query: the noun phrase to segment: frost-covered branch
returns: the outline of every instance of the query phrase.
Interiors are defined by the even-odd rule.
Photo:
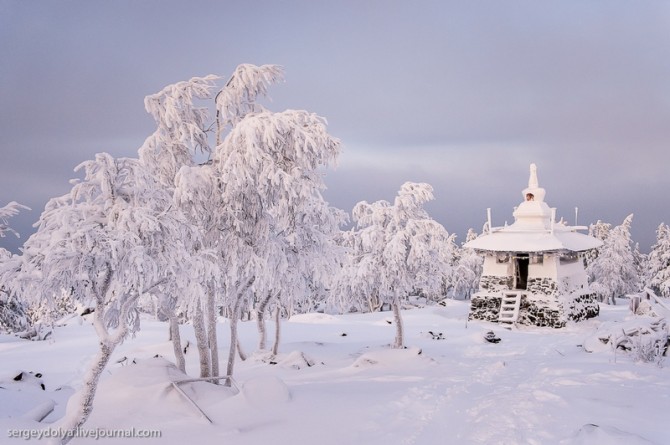
[[[283,68],[277,65],[267,65],[257,66],[249,64],[240,64],[222,89],[218,92],[215,98],[216,108],[217,133],[216,142],[217,146],[221,143],[225,129],[236,125],[250,113],[263,110],[257,101],[258,96],[267,96],[267,87],[282,80],[284,76]]]
[[[7,233],[11,233],[18,237],[19,237],[19,234],[9,226],[8,220],[12,217],[16,216],[20,211],[22,209],[26,210],[30,210],[30,208],[26,206],[20,204],[14,201],[13,201],[3,206],[5,207],[0,207],[0,237],[5,237]]]

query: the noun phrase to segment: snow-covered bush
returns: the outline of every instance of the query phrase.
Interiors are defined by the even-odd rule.
[[[647,316],[637,316],[623,322],[616,322],[604,323],[595,334],[585,340],[583,346],[587,352],[604,351],[610,350],[616,354],[625,353],[634,361],[656,364],[661,367],[670,345],[669,326],[666,320],[662,318]]]
[[[668,346],[668,335],[667,330],[656,332],[652,331],[645,334],[635,335],[631,336],[628,342],[630,346],[632,356],[634,361],[657,364],[660,368],[663,364]]]
[[[0,333],[12,333],[26,330],[30,325],[30,317],[29,317],[27,305],[7,290],[1,289],[0,292]]]
[[[76,313],[77,306],[72,294],[71,290],[62,289],[61,292],[51,298],[33,300],[28,312],[32,324],[38,323],[51,326],[55,322],[64,317]]]

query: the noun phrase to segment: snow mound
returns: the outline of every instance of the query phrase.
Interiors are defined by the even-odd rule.
[[[338,318],[334,316],[322,313],[307,313],[303,314],[297,314],[292,316],[289,320],[291,322],[298,323],[321,324],[335,324],[341,322]]]
[[[418,360],[426,360],[426,358],[422,356],[422,350],[419,348],[408,348],[406,349],[388,349],[366,352],[357,358],[351,366],[355,368],[363,368],[375,366],[395,366],[403,364],[415,362]]]
[[[661,343],[665,346],[668,336],[668,325],[665,320],[653,317],[637,316],[631,319],[623,321],[606,322],[601,325],[596,332],[585,339],[583,343],[584,350],[588,352],[612,352],[615,348],[627,351],[636,347],[639,341],[652,341]]]
[[[50,392],[46,393],[44,384],[41,378],[41,374],[23,371],[14,371],[16,372],[6,373],[0,376],[0,418],[15,418],[20,417],[26,419],[37,421],[41,421],[54,410],[56,404]]]
[[[257,351],[248,358],[249,362],[264,363],[273,365],[277,365],[281,367],[298,370],[314,366],[318,363],[315,360],[303,352],[299,351],[294,351],[288,354],[274,354],[270,351],[263,350],[261,351]]]
[[[602,426],[591,424],[586,424],[579,429],[571,438],[560,442],[561,444],[570,445],[647,445],[654,443],[638,435],[623,431],[611,426]]]
[[[300,351],[293,351],[284,358],[277,362],[277,364],[283,367],[288,368],[299,370],[300,369],[316,365],[316,361],[304,353]]]
[[[0,375],[0,387],[21,390],[29,388],[45,390],[44,384],[41,378],[43,376],[39,373],[36,373],[18,370],[13,372],[7,373]]]
[[[252,379],[245,382],[241,389],[241,392],[250,404],[265,407],[269,405],[275,405],[289,402],[291,399],[291,394],[287,385],[280,379],[274,376],[265,376]]]
[[[382,326],[393,325],[393,319],[389,317],[385,317],[385,318],[378,320],[372,323],[372,325],[378,326]]]
[[[201,414],[194,408],[192,403],[173,386],[173,382],[190,379],[172,363],[160,357],[143,360],[137,360],[137,364],[131,364],[114,369],[112,375],[100,381],[95,401],[96,405],[90,420],[91,425],[102,424],[113,424],[125,427],[137,426],[137,419],[143,419],[147,422],[167,422],[189,418],[200,418]],[[197,405],[205,407],[235,394],[233,389],[207,382],[197,381],[179,384],[180,389]],[[77,393],[69,400],[67,410],[75,409],[81,393]],[[151,413],[150,417],[145,413]]]

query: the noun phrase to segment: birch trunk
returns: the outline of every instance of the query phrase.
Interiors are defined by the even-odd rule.
[[[241,360],[244,361],[247,359],[247,355],[246,354],[242,348],[241,344],[238,336],[237,341],[237,348],[238,354]]]
[[[93,408],[93,402],[101,374],[108,363],[115,348],[124,340],[128,333],[127,316],[133,302],[129,301],[122,307],[117,331],[111,334],[104,325],[104,306],[100,300],[96,304],[96,308],[93,325],[100,340],[100,348],[84,378],[82,390],[78,393],[79,398],[76,410],[70,414],[66,414],[60,425],[61,430],[65,432],[64,436],[60,438],[60,444],[65,445],[74,437],[76,432],[88,419]]]
[[[202,378],[211,376],[211,357],[207,341],[207,334],[205,328],[205,321],[200,301],[196,301],[195,313],[193,319],[193,323],[199,357],[200,363],[200,377]]]
[[[226,374],[227,376],[232,377],[234,368],[235,358],[238,347],[238,338],[237,325],[239,320],[241,307],[245,299],[245,295],[247,291],[251,286],[255,280],[255,277],[251,277],[244,286],[237,288],[235,294],[236,299],[233,308],[230,320],[230,344]],[[226,386],[231,386],[231,382],[228,378],[226,381]]]
[[[185,366],[185,359],[183,349],[181,343],[179,324],[176,316],[171,315],[169,319],[170,333],[171,340],[173,345],[174,354],[177,367],[184,373],[186,373]]]
[[[234,366],[236,353],[238,349],[238,337],[237,326],[240,314],[239,315],[242,297],[238,295],[238,297],[231,315],[230,322],[230,344],[226,374],[227,376],[232,377]],[[227,379],[226,386],[231,386],[231,382]]]
[[[103,340],[100,345],[100,349],[92,363],[91,367],[84,378],[83,387],[79,394],[79,403],[76,410],[71,414],[67,414],[60,425],[61,430],[65,432],[59,443],[63,445],[67,444],[75,435],[76,431],[81,428],[88,418],[93,408],[93,402],[100,376],[108,363],[116,345]]]
[[[208,343],[210,352],[211,372],[211,376],[218,377],[219,375],[219,367],[218,346],[216,324],[217,320],[215,296],[214,292],[210,289],[207,295],[207,301],[205,319],[206,317]]]
[[[281,318],[280,317],[281,307],[278,303],[275,313],[275,339],[272,350],[272,354],[276,356],[278,352],[278,350],[280,339]]]
[[[396,335],[394,343],[392,348],[400,349],[404,347],[404,334],[403,323],[401,314],[400,309],[400,303],[399,298],[395,295],[392,304],[392,308],[394,316],[394,320],[396,327]]]
[[[273,296],[269,291],[268,294],[265,298],[263,298],[257,307],[257,325],[259,336],[259,341],[258,350],[265,350],[266,348],[267,337],[266,333],[265,312],[268,304]]]
[[[374,293],[370,295],[370,296],[367,300],[370,311],[371,312],[375,312],[379,311],[383,304],[380,300],[379,296],[375,293]]]

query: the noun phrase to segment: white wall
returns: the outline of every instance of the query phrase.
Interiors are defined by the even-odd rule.
[[[505,263],[497,263],[497,254],[487,254],[484,259],[483,269],[482,274],[484,276],[499,276],[503,277],[512,275],[511,263],[509,261]]]
[[[543,258],[543,264],[529,264],[529,268],[528,275],[529,278],[549,278],[555,280],[557,279],[557,272],[556,268],[557,258],[553,255],[545,254]]]
[[[550,254],[545,254],[543,258],[542,264],[529,264],[528,278],[546,278],[551,279],[559,283],[564,280],[567,280],[569,287],[573,289],[587,286],[588,279],[583,267],[583,262],[581,258],[575,262],[561,264],[558,255]],[[487,276],[495,276],[502,277],[513,276],[513,259],[508,259],[507,263],[498,263],[496,254],[492,253],[485,255],[482,275]]]
[[[582,287],[585,287],[588,283],[588,277],[584,269],[581,257],[578,261],[560,265],[558,269],[558,281],[568,280],[571,289]]]

